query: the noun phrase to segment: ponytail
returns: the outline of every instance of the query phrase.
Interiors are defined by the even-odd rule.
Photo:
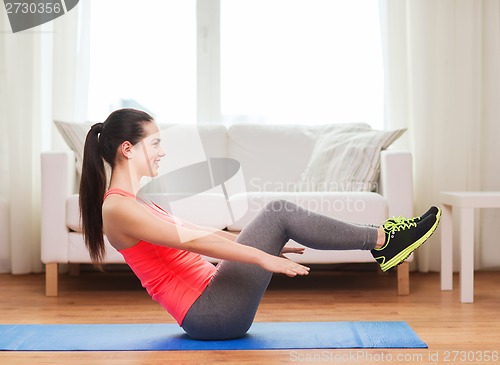
[[[128,141],[134,145],[145,137],[144,123],[153,121],[152,117],[143,111],[132,109],[119,109],[110,114],[104,123],[98,123],[93,125],[87,135],[85,142],[82,170],[79,193],[79,202],[84,241],[93,263],[98,269],[102,270],[102,262],[106,253],[103,234],[103,227],[102,206],[107,186],[106,174],[104,164],[104,160],[114,169],[117,149],[124,141]]]
[[[84,148],[84,154],[79,194],[79,201],[84,241],[93,262],[98,269],[102,270],[101,263],[105,254],[105,248],[103,234],[102,205],[106,188],[106,176],[104,164],[99,147],[99,136],[103,127],[103,123],[98,123],[93,125],[86,138]]]

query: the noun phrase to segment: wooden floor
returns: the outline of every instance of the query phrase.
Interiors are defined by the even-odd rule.
[[[438,274],[411,273],[411,295],[406,297],[396,296],[396,274],[380,274],[376,272],[324,271],[316,269],[308,277],[291,279],[280,275],[274,278],[257,314],[256,321],[406,321],[430,348],[422,350],[314,350],[292,351],[202,351],[128,352],[0,352],[0,364],[87,364],[209,364],[213,363],[240,364],[330,364],[334,363],[371,364],[442,364],[446,363],[465,364],[496,364],[500,355],[500,272],[476,272],[475,304],[460,304],[458,298],[458,288],[451,292],[440,292]],[[60,295],[57,299],[44,297],[44,277],[40,275],[15,276],[0,275],[0,323],[175,323],[156,303],[152,302],[133,276],[126,272],[104,274],[88,272],[76,277],[62,275],[60,279]],[[459,276],[454,276],[456,289]]]

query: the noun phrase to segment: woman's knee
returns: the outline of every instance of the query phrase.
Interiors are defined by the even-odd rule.
[[[293,203],[287,200],[283,199],[275,199],[266,204],[264,210],[267,211],[280,212],[284,211],[288,212],[293,210],[296,209],[296,205]]]

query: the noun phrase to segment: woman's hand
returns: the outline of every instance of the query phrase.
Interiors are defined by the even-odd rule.
[[[280,273],[285,274],[290,277],[293,277],[297,275],[308,275],[310,268],[294,262],[286,258],[266,254],[261,260],[259,266],[268,271],[276,273]]]

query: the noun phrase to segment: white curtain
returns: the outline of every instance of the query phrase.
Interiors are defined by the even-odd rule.
[[[88,34],[88,20],[89,3],[84,1],[68,13],[49,23],[18,33],[12,33],[5,11],[0,16],[0,127],[2,131],[0,139],[0,272],[19,274],[43,271],[40,258],[40,151],[62,146],[62,142],[52,141],[53,132],[52,119],[76,120],[83,111],[82,104],[86,104],[86,99],[81,96],[87,95],[85,76],[88,53],[87,39],[81,35]]]
[[[413,152],[415,188],[415,212],[423,212],[430,204],[439,204],[439,191],[500,190],[500,108],[498,100],[500,93],[500,2],[492,0],[380,0],[386,92],[385,99],[385,121],[388,128],[408,127],[407,136],[399,142],[400,147],[407,147]],[[483,211],[477,213],[476,232],[476,268],[500,268],[500,212],[493,210]],[[440,266],[439,230],[417,253],[416,266],[421,271],[440,271]],[[454,268],[458,268],[458,247],[455,247]]]

